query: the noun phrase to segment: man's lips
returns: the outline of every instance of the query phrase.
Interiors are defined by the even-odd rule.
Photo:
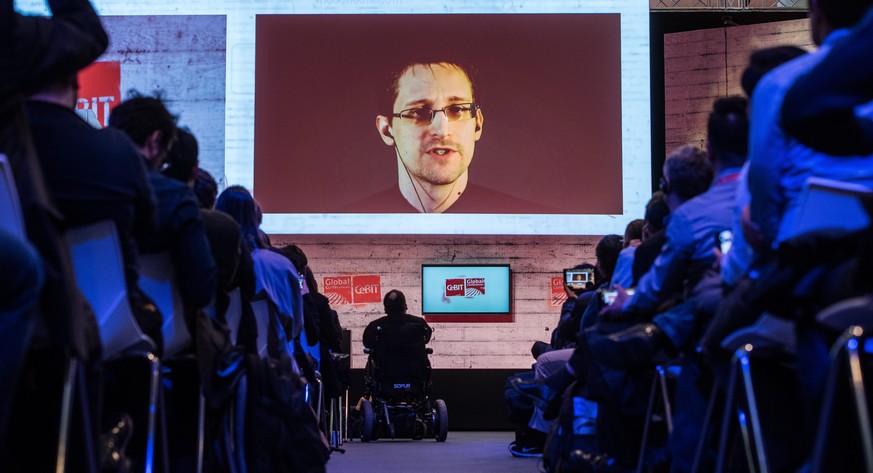
[[[453,148],[447,147],[432,147],[427,149],[426,153],[431,156],[442,157],[447,157],[451,155],[457,151]]]

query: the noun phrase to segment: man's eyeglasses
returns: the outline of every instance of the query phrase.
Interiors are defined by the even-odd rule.
[[[474,118],[479,107],[474,103],[461,103],[450,105],[442,109],[434,109],[422,107],[403,110],[398,113],[394,113],[392,116],[413,122],[415,126],[425,126],[430,125],[438,112],[443,112],[450,123],[465,118]]]

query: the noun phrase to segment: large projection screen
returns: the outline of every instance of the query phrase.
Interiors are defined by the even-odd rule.
[[[640,216],[651,193],[648,3],[640,0],[574,2],[562,1],[426,1],[374,0],[250,1],[193,0],[172,4],[162,1],[94,0],[98,13],[105,16],[224,15],[226,19],[226,83],[223,164],[207,169],[224,183],[242,185],[252,190],[264,209],[263,230],[275,234],[397,234],[592,235],[622,233],[627,222]],[[543,213],[513,213],[511,208],[483,214],[347,213],[336,210],[340,205],[397,182],[396,161],[377,135],[372,81],[384,60],[416,50],[419,43],[428,56],[440,55],[476,66],[485,121],[470,172],[470,181],[550,208]],[[16,1],[18,11],[36,14],[48,13],[42,0]]]

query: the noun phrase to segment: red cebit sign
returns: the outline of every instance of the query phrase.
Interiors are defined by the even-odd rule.
[[[329,300],[332,305],[378,303],[382,302],[381,289],[381,277],[378,275],[361,275],[357,276],[337,276],[325,277],[322,281],[323,293]]]
[[[377,275],[352,276],[353,300],[353,304],[372,303],[382,303],[381,290],[381,277]]]
[[[550,295],[548,305],[550,308],[561,307],[568,297],[563,286],[563,278],[559,276],[557,277],[550,277]]]
[[[445,293],[446,297],[465,296],[465,287],[463,278],[454,278],[452,279],[446,279],[445,284]]]
[[[452,278],[445,280],[445,296],[448,297],[471,297],[470,298],[485,294],[485,278]]]
[[[78,98],[76,106],[77,110],[86,110],[93,114],[102,127],[107,126],[111,109],[121,102],[120,89],[120,61],[110,61],[108,62],[95,62],[79,72],[78,78],[79,82]]]

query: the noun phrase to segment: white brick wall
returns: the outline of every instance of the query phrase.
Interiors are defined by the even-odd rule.
[[[550,291],[550,277],[560,275],[563,268],[583,262],[594,262],[594,248],[600,237],[443,237],[437,236],[415,237],[393,236],[287,236],[275,235],[270,237],[276,247],[295,242],[306,253],[318,282],[325,276],[348,274],[377,274],[381,276],[382,294],[393,288],[402,290],[407,298],[410,313],[421,314],[420,268],[422,263],[509,263],[512,269],[513,321],[504,323],[431,323],[435,330],[431,346],[434,350],[431,363],[437,369],[460,368],[528,369],[533,360],[530,354],[531,344],[536,340],[548,341],[560,311],[548,307]],[[371,321],[383,315],[381,304],[373,304],[336,306],[343,327],[351,330],[353,368],[362,368],[365,362],[361,340],[364,327]]]

